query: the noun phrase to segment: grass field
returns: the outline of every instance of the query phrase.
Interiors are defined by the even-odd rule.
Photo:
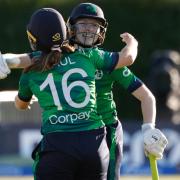
[[[148,176],[124,176],[120,179],[123,180],[152,180],[152,178]],[[33,178],[31,177],[0,177],[0,180],[33,180]],[[160,176],[160,178],[158,179],[163,180],[180,180],[180,176]]]

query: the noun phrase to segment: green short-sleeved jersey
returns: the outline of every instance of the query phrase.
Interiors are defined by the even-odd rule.
[[[106,125],[111,124],[117,121],[118,120],[117,115],[116,107],[115,103],[113,99],[112,89],[113,87],[113,83],[116,82],[121,85],[124,89],[128,90],[130,93],[132,92],[141,86],[142,84],[141,80],[138,79],[127,67],[123,67],[114,71],[111,73],[106,72],[101,70],[97,70],[96,73],[96,82],[97,102],[97,106],[98,112],[101,116],[102,115],[103,120]]]
[[[42,126],[41,130],[42,134],[59,131],[82,131],[86,130],[95,129],[103,126],[102,118],[97,113],[95,90],[95,72],[97,68],[108,71],[112,71],[118,60],[118,53],[112,53],[97,49],[96,47],[92,49],[88,49],[78,50],[73,53],[65,54],[58,65],[56,65],[53,69],[40,73],[42,72],[31,71],[27,73],[22,74],[19,85],[19,91],[18,95],[21,100],[25,101],[29,101],[34,93],[35,97],[36,96],[43,111],[42,114]]]

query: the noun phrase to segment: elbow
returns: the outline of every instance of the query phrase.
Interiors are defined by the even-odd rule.
[[[147,101],[155,106],[156,106],[156,99],[154,95],[153,96],[152,92],[149,91],[146,95],[146,97]]]
[[[19,99],[17,95],[15,98],[15,105],[16,109],[20,110],[24,110],[28,109],[29,103],[31,102],[25,102]]]
[[[21,105],[15,102],[15,106],[17,110],[27,110],[28,108],[28,106]]]
[[[119,56],[119,60],[121,60],[121,63],[125,66],[129,66],[133,64],[134,63],[137,56],[138,50],[138,44],[135,44],[127,46],[120,51]]]
[[[145,86],[143,84],[142,89],[139,93],[139,97],[138,98],[141,102],[141,103],[145,104],[143,103],[149,104],[153,104],[151,105],[156,106],[156,99],[152,92]]]
[[[135,50],[128,55],[127,57],[127,61],[129,65],[131,65],[135,62],[137,55],[137,49]]]
[[[132,65],[135,61],[137,56],[137,51],[132,51],[134,52],[129,53],[124,57],[125,65],[128,66]]]
[[[152,103],[156,105],[156,100],[155,96],[151,93],[151,99]]]
[[[135,58],[131,55],[126,56],[123,60],[123,63],[121,63],[121,67],[125,66],[129,66],[133,64],[135,62]]]
[[[121,56],[120,58],[117,65],[116,64],[116,69],[119,68],[121,68],[125,66],[129,66],[133,64],[135,60],[135,58],[133,56],[129,55],[126,56],[122,58]]]
[[[137,46],[136,48],[132,48],[132,49],[127,56],[127,61],[129,65],[131,65],[135,62],[137,55],[138,51]]]
[[[128,66],[132,65],[135,61],[136,57],[132,56],[134,55],[131,55],[127,56],[127,61],[126,59],[127,65]]]

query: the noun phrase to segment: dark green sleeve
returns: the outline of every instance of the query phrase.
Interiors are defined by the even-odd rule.
[[[29,86],[29,80],[28,73],[24,74],[22,74],[20,79],[19,84],[18,96],[22,101],[29,102],[31,100],[32,96],[33,95],[31,90]]]
[[[111,78],[119,84],[125,89],[129,91],[128,92],[132,93],[134,91],[140,87],[143,83],[140,79],[133,74],[127,67],[124,67],[113,71],[111,74]]]
[[[92,59],[97,60],[93,63],[95,63],[97,69],[100,69],[110,72],[114,69],[117,63],[118,63],[119,55],[117,52],[110,52],[102,50],[97,49],[96,48],[94,52],[93,50],[93,55]]]

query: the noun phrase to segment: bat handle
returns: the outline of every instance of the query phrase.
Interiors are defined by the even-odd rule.
[[[159,180],[159,175],[157,166],[157,162],[155,156],[154,156],[150,154],[147,156],[149,157],[151,172],[152,176],[152,180]]]

